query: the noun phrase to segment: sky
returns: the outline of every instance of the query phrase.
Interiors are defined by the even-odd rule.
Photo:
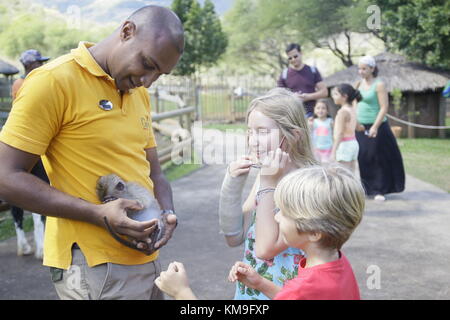
[[[55,8],[62,13],[66,12],[69,7],[74,5],[84,8],[107,8],[116,5],[116,7],[124,11],[129,11],[134,9],[145,5],[154,4],[164,6],[170,6],[173,0],[155,0],[151,1],[139,0],[33,0],[39,3],[46,7]],[[234,0],[212,0],[215,6],[217,13],[222,16],[225,12],[231,8]],[[203,6],[204,0],[198,0]]]

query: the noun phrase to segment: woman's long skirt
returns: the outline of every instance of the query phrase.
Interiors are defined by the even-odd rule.
[[[357,131],[356,136],[360,149],[359,148],[358,160],[361,180],[367,195],[371,196],[373,195],[403,192],[405,185],[405,175],[402,157],[395,137],[392,132],[386,120],[380,126],[376,138],[370,138],[362,131]],[[364,124],[365,129],[368,131],[372,124]]]

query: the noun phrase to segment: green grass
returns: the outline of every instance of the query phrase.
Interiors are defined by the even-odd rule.
[[[447,117],[446,119],[445,126],[450,126],[450,117]],[[449,138],[450,138],[450,129],[446,129],[446,137]]]
[[[450,192],[450,139],[431,139],[419,138],[417,139],[400,139],[399,144],[404,162],[405,170],[410,175],[437,186],[445,191]]]
[[[185,164],[177,165],[169,161],[161,166],[165,175],[167,179],[171,182],[176,180],[202,167],[201,162],[196,154],[194,153],[194,159],[192,164]]]
[[[15,230],[14,223],[11,213],[10,215],[10,210],[6,210],[8,211],[0,212],[0,241],[7,239],[16,235]],[[23,224],[25,233],[33,230],[33,220],[31,215],[25,215]]]
[[[203,129],[216,129],[221,131],[234,130],[242,130],[245,132],[247,129],[247,124],[242,122],[238,122],[236,123],[229,123],[231,124],[225,123],[208,123],[203,125]]]

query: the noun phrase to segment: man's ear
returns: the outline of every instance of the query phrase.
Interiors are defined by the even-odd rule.
[[[134,22],[130,21],[125,21],[121,28],[120,35],[121,40],[126,41],[132,38],[136,33],[136,26]]]

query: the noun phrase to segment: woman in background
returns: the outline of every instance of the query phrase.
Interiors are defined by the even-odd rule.
[[[356,136],[360,149],[358,158],[361,180],[368,196],[374,196],[374,200],[385,201],[385,194],[401,192],[404,190],[405,180],[405,173],[401,154],[394,136],[387,121],[386,115],[388,110],[388,93],[385,85],[381,80],[377,78],[378,72],[375,59],[370,56],[364,56],[360,61],[358,67],[358,72],[362,79],[355,86],[360,92],[362,96],[362,100],[357,104],[357,118],[360,125],[357,128]]]

